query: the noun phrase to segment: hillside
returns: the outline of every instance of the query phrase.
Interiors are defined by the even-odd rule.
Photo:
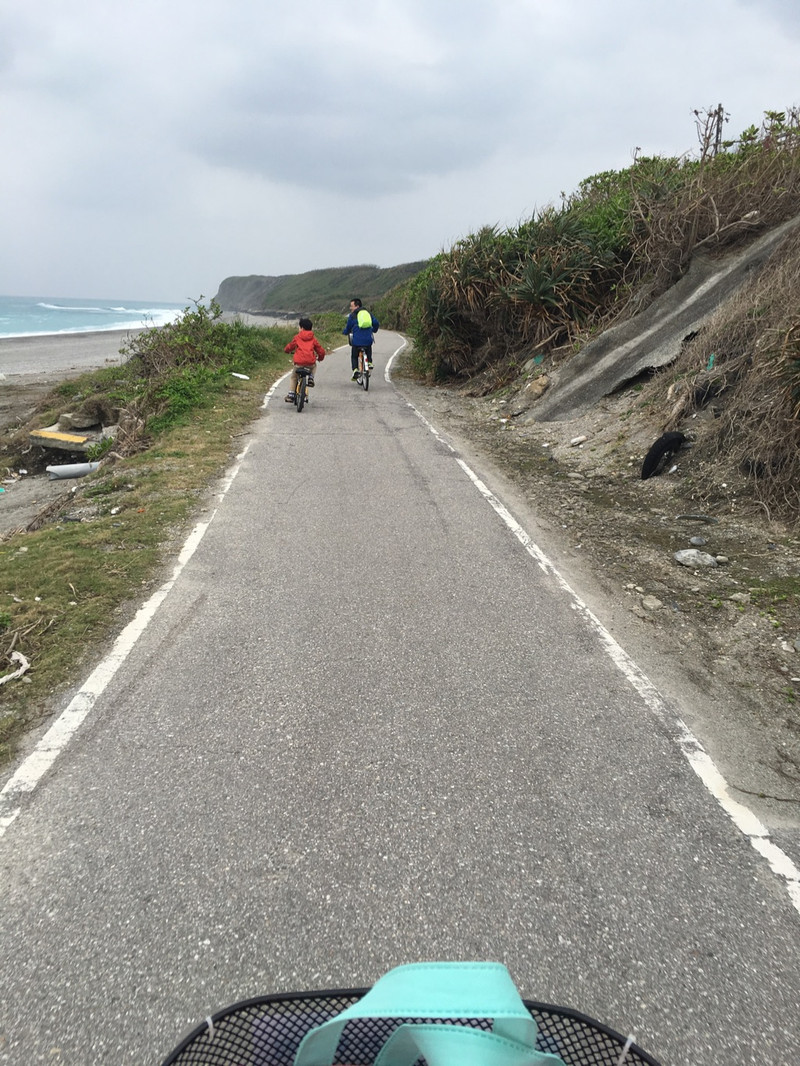
[[[318,269],[300,274],[273,276],[256,275],[224,278],[215,299],[223,311],[278,315],[331,311],[346,311],[350,297],[357,295],[368,305],[373,304],[393,288],[418,274],[426,264],[421,261],[387,268],[368,265]]]

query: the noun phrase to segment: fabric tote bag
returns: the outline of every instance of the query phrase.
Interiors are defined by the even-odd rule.
[[[561,1058],[537,1047],[537,1027],[503,964],[484,962],[433,962],[402,965],[386,973],[359,1001],[306,1034],[297,1051],[293,1066],[398,1066],[413,1066],[421,1060],[429,1066],[564,1066]],[[357,1048],[370,1047],[370,1057],[350,1060],[349,1056]]]

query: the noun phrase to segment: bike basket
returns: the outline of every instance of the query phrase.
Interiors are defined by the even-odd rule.
[[[355,1004],[367,994],[368,988],[267,996],[244,1001],[222,1010],[198,1026],[164,1061],[162,1066],[292,1066],[296,1052],[306,1034]],[[559,1056],[566,1066],[659,1066],[658,1062],[635,1044],[606,1026],[574,1010],[523,1000],[524,1004],[537,1026],[536,1050],[546,1054]],[[405,1022],[425,1023],[426,1018],[393,1019],[361,1018],[348,1021],[338,1042],[334,1063],[358,1066],[370,1066],[392,1032]],[[484,1019],[448,1019],[447,1023],[489,1030],[492,1023]],[[433,1024],[444,1024],[443,1018],[426,1019]]]

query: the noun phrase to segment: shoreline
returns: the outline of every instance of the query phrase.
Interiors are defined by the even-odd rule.
[[[123,329],[111,331],[31,335],[19,337],[0,337],[0,388],[5,384],[21,384],[31,381],[62,377],[109,365],[120,365],[126,360],[120,353],[121,345],[142,331],[138,329]]]
[[[124,328],[116,330],[107,330],[0,337],[0,392],[6,386],[25,384],[40,381],[54,381],[89,370],[112,365],[121,365],[126,361],[119,349],[143,330],[139,328]],[[232,313],[227,312],[222,315],[223,322],[240,321],[247,325],[266,327],[291,324],[286,320],[240,312]]]
[[[137,328],[73,333],[39,334],[17,337],[0,337],[0,437],[22,426],[36,413],[37,407],[58,385],[89,370],[123,364],[125,360],[118,349],[142,330]],[[0,539],[14,529],[24,529],[44,507],[64,491],[64,481],[50,481],[44,473],[25,473],[7,467],[0,497]],[[222,321],[241,321],[248,325],[264,327],[281,324],[265,316],[225,313]]]

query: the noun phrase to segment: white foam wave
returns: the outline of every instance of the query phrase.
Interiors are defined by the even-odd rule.
[[[130,313],[137,315],[136,319],[114,321],[98,325],[85,324],[68,326],[62,328],[12,330],[8,332],[2,328],[4,320],[0,319],[0,339],[8,339],[88,333],[134,331],[150,328],[159,328],[177,320],[183,312],[179,310],[154,309],[148,312],[140,311]]]

